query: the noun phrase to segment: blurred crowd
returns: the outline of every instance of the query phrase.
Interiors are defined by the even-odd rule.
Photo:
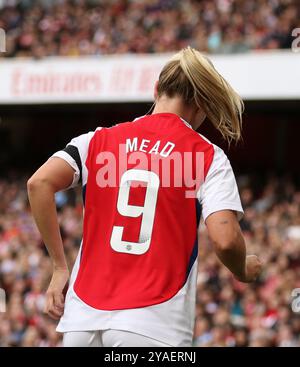
[[[292,290],[300,287],[300,190],[291,179],[270,177],[263,185],[259,184],[250,176],[243,176],[238,179],[245,215],[241,224],[246,240],[249,253],[257,253],[266,265],[262,275],[256,284],[245,284],[235,281],[227,269],[221,265],[213,252],[204,224],[200,226],[199,261],[199,268],[194,345],[198,347],[211,346],[300,346],[300,314],[292,310]],[[56,323],[43,314],[44,293],[49,283],[52,269],[50,261],[31,216],[27,197],[25,180],[0,180],[0,287],[4,289],[7,297],[6,312],[0,312],[0,346],[61,346],[61,335],[55,332]],[[56,199],[59,215],[59,220],[69,265],[72,268],[81,240],[82,216],[82,207],[80,191],[70,191],[57,194]]]
[[[249,285],[235,281],[229,273],[218,261],[211,248],[204,225],[200,232],[198,292],[197,313],[195,329],[195,346],[247,346],[260,347],[281,346],[300,346],[300,313],[294,313],[291,306],[292,300],[292,290],[300,287],[300,191],[289,178],[280,179],[272,177],[260,188],[254,189],[256,184],[246,177],[240,177],[239,183],[245,215],[241,223],[249,254],[258,254],[265,265],[262,275],[257,283]]]
[[[293,39],[291,34],[294,28],[299,27],[300,3],[296,0],[187,0],[183,1],[179,0],[0,0],[0,27],[6,31],[6,51],[1,57],[30,57],[41,58],[47,56],[67,56],[111,54],[172,52],[188,45],[209,53],[237,53],[252,50],[290,48]]]

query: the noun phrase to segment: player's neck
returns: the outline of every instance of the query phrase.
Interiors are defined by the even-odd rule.
[[[195,108],[188,106],[185,105],[182,101],[180,97],[169,98],[164,96],[162,96],[157,100],[153,111],[152,114],[161,113],[172,113],[177,115],[183,119],[190,124],[193,128],[197,130],[198,126],[192,126],[194,125],[195,113]]]

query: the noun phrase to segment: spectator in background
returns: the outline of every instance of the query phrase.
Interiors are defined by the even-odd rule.
[[[190,45],[201,51],[213,53],[231,53],[246,52],[250,50],[290,48],[292,43],[291,32],[298,24],[300,13],[300,3],[295,0],[248,0],[244,1],[232,0],[188,0],[184,1],[172,0],[145,0],[141,1],[125,0],[21,0],[2,1],[2,7],[0,7],[0,27],[7,32],[7,52],[0,55],[4,57],[30,57],[96,55],[108,54],[172,52]]]
[[[194,346],[227,346],[231,347],[246,346],[300,346],[300,314],[294,313],[291,308],[291,290],[300,286],[300,190],[289,177],[280,178],[271,177],[265,184],[250,177],[243,176],[239,180],[245,216],[241,224],[245,235],[249,252],[257,252],[258,247],[262,249],[263,261],[267,264],[259,282],[252,285],[240,283],[234,280],[226,269],[220,265],[212,250],[204,224],[200,227],[201,246],[199,250],[199,263],[197,307],[194,338]],[[0,180],[0,287],[5,289],[7,296],[7,311],[0,314],[0,346],[61,346],[60,335],[55,332],[55,323],[43,314],[44,295],[52,268],[37,230],[31,218],[27,201],[25,180],[18,181],[11,182]],[[70,268],[74,262],[80,244],[81,232],[81,214],[82,206],[79,192],[58,195],[59,219]]]

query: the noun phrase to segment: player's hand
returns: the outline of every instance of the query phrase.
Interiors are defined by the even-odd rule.
[[[253,282],[257,279],[260,274],[262,270],[262,264],[258,257],[255,255],[248,255],[247,257],[246,255],[245,273],[243,276],[239,277],[236,276],[236,279],[242,282],[248,283]]]
[[[46,301],[44,311],[47,314],[52,318],[57,320],[63,315],[64,309],[64,289],[68,281],[69,277],[69,269],[56,269],[53,273],[51,281],[48,289],[46,293]]]

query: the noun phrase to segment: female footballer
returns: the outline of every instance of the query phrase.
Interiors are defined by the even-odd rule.
[[[261,270],[261,264],[256,255],[246,255],[246,248],[239,224],[243,212],[235,179],[230,163],[223,151],[197,132],[206,117],[228,142],[240,140],[243,105],[242,100],[206,57],[189,46],[175,55],[163,68],[154,89],[155,105],[152,113],[109,128],[99,128],[75,138],[62,150],[54,154],[28,181],[28,193],[33,215],[53,263],[53,274],[46,296],[45,310],[53,319],[60,319],[57,330],[64,333],[63,346],[94,346],[115,347],[146,346],[150,347],[169,346],[191,346],[194,326],[197,271],[198,229],[200,217],[204,220],[216,254],[237,280],[244,282],[254,282]],[[84,209],[83,240],[70,279],[56,212],[55,193],[78,185],[82,186]],[[69,287],[65,298],[63,291],[69,280]]]

